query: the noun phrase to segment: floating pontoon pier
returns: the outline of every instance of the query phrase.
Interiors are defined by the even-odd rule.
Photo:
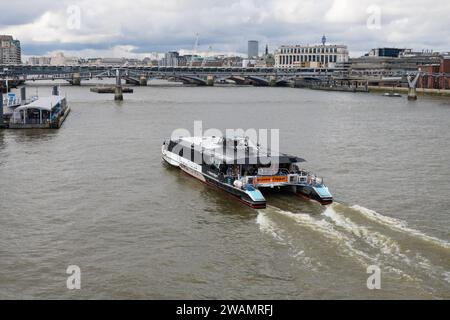
[[[3,124],[10,129],[56,129],[60,128],[70,111],[65,97],[59,95],[58,88],[54,86],[53,93],[50,97],[39,98],[30,103],[19,106],[14,109],[7,122]]]
[[[93,92],[101,94],[115,94],[116,90],[116,87],[114,86],[99,86],[97,87],[91,88],[90,91]],[[127,87],[123,87],[122,89],[122,93],[132,93],[135,91],[131,88]]]

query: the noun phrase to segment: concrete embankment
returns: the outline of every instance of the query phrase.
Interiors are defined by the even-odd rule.
[[[403,94],[408,94],[408,88],[404,87],[393,87],[395,88],[389,87],[373,86],[369,86],[368,88],[369,92],[374,93],[380,93],[391,92]],[[418,88],[416,89],[417,95],[433,96],[450,97],[450,90],[434,89],[428,89]]]

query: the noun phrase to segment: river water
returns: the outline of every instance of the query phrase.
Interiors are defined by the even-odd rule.
[[[115,103],[112,96],[90,93],[88,87],[61,86],[61,93],[67,95],[72,111],[59,131],[0,131],[0,298],[53,299],[229,299],[418,299],[450,299],[450,100],[422,98],[415,102],[371,94],[338,93],[286,88],[224,87],[140,86],[121,103]],[[307,158],[306,168],[322,174],[337,202],[327,208],[300,198],[276,193],[268,195],[269,209],[256,211],[163,164],[160,156],[161,142],[179,127],[192,131],[195,120],[202,120],[204,128],[280,129],[281,151]],[[81,268],[81,290],[68,290],[66,269],[71,264]],[[378,266],[381,271],[381,290],[368,290],[368,266]],[[42,97],[51,93],[51,86],[41,85],[38,92]]]

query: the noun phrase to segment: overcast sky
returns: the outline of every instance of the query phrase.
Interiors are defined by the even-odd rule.
[[[351,56],[358,56],[374,47],[389,46],[413,48],[417,50],[430,49],[437,51],[450,51],[450,0],[444,0],[380,0],[323,0],[135,0],[131,1],[123,0],[0,0],[1,9],[0,24],[0,34],[10,34],[21,41],[24,56],[46,55],[61,51],[78,56],[143,57],[153,52],[164,52],[170,50],[192,50],[197,32],[200,39],[199,51],[208,51],[210,46],[213,52],[245,53],[248,39],[260,40],[261,51],[267,43],[271,50],[282,44],[317,44],[325,33],[329,42],[348,45]]]

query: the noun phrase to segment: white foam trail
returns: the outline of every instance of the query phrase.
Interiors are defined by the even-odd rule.
[[[338,214],[335,210],[334,205],[328,207],[323,214],[329,218],[338,226],[344,229],[353,234],[359,238],[363,239],[365,243],[366,243],[373,248],[380,250],[384,254],[398,257],[402,259],[409,264],[411,263],[408,257],[400,253],[400,248],[398,244],[392,239],[380,233],[368,230],[367,228],[358,225],[352,222],[350,219]]]
[[[308,214],[300,213],[294,213],[287,211],[282,210],[276,207],[268,206],[268,209],[271,209],[275,212],[282,215],[290,218],[297,222],[297,223],[314,231],[319,232],[324,236],[333,241],[339,245],[344,245],[343,250],[349,255],[357,259],[362,265],[367,266],[368,264],[367,260],[372,264],[376,259],[361,251],[353,247],[354,240],[350,238],[346,235],[336,230],[332,224],[324,219],[317,219]]]
[[[352,233],[356,236],[360,238],[366,243],[373,248],[380,251],[385,257],[389,257],[390,259],[394,259],[413,268],[420,268],[428,274],[432,274],[436,275],[436,267],[432,266],[429,260],[418,254],[414,257],[412,259],[402,252],[399,244],[393,239],[378,232],[370,230],[365,227],[357,225],[351,221],[351,220],[336,212],[333,205],[327,208],[323,214],[331,219],[336,225],[341,227]],[[407,279],[412,280],[414,279],[402,270],[389,265],[384,266],[389,271],[401,275]],[[378,261],[381,257],[377,257]],[[391,260],[387,260],[388,264]]]
[[[357,225],[349,219],[338,213],[334,209],[334,207],[340,204],[334,204],[325,210],[324,215],[335,221],[336,225],[341,227],[365,240],[368,244],[374,248],[377,248],[385,255],[405,263],[410,267],[416,269],[420,269],[429,276],[433,276],[435,278],[441,278],[441,274],[446,275],[442,266],[434,265],[429,260],[418,253],[411,258],[401,251],[400,245],[395,240],[380,233],[372,231],[362,226]],[[396,219],[383,216],[369,209],[363,208],[364,209],[370,211],[371,214],[382,220],[381,224],[386,225],[387,221],[389,223],[388,227],[392,227],[392,223],[395,223],[394,228],[397,227],[402,226],[400,231],[404,232],[413,233],[414,236],[427,237],[425,240],[432,241],[440,241],[438,245],[445,246],[446,243],[440,240],[425,235],[416,230],[407,228],[405,223]],[[386,266],[387,270],[401,275],[410,280],[413,280],[413,278],[401,270],[393,267],[394,266]],[[450,271],[448,274],[449,278],[444,280],[450,280]]]
[[[359,237],[366,236],[367,236],[367,229],[358,226],[352,222],[348,218],[341,216],[338,215],[335,210],[333,206],[328,206],[330,207],[327,207],[323,214],[325,216],[329,218],[338,226],[343,228],[349,232]]]
[[[417,281],[417,279],[415,279],[401,270],[393,267],[391,266],[386,266],[385,269],[392,273],[394,273],[400,276],[404,279],[410,281]]]
[[[337,203],[327,207],[323,214],[323,220],[309,214],[288,212],[276,207],[270,206],[264,211],[260,211],[258,216],[257,221],[262,231],[269,233],[276,239],[284,243],[293,246],[288,236],[282,237],[279,228],[270,218],[270,214],[278,214],[289,218],[301,225],[310,229],[335,242],[345,253],[354,258],[363,265],[378,264],[384,265],[386,271],[400,275],[406,279],[412,281],[417,281],[417,278],[411,276],[403,270],[399,269],[399,265],[396,267],[389,262],[396,261],[401,265],[405,264],[412,269],[421,269],[427,274],[434,277],[440,278],[444,277],[446,282],[450,282],[450,271],[447,275],[441,267],[432,265],[429,260],[418,254],[412,257],[408,257],[401,249],[399,244],[395,240],[390,237],[361,225],[356,224],[349,218],[340,213],[335,210],[336,206],[341,205]],[[371,220],[375,220],[389,227],[399,228],[401,227],[400,231],[405,232],[423,235],[416,230],[407,228],[403,222],[395,219],[383,216],[368,209],[362,208],[369,211],[369,218],[373,216]],[[378,251],[378,254],[367,253],[357,248],[358,240],[362,240],[363,243]],[[293,258],[300,258],[306,265],[309,259],[302,257],[303,251],[295,253]],[[355,206],[351,209],[361,212],[359,208]]]
[[[270,235],[276,240],[280,242],[283,242],[283,238],[277,231],[275,224],[268,218],[266,213],[264,211],[260,210],[259,209],[256,222],[259,226],[261,231]]]
[[[450,284],[450,271],[446,272],[445,272],[442,274],[444,278],[444,280]]]
[[[336,225],[346,229],[346,230],[363,239],[367,244],[376,249],[379,249],[384,255],[399,261],[406,263],[409,267],[422,269],[427,274],[430,276],[432,275],[436,278],[440,278],[440,273],[443,272],[441,266],[433,265],[430,260],[429,260],[418,253],[412,257],[408,257],[404,251],[402,252],[400,245],[393,239],[385,235],[354,223],[348,218],[336,212],[333,208],[339,204],[334,204],[325,210],[324,215],[333,220]],[[387,269],[398,274],[401,274],[410,280],[413,278],[401,270],[397,269],[392,266],[386,266]],[[390,220],[392,218],[385,217]]]
[[[407,223],[403,221],[390,217],[385,216],[378,213],[374,211],[358,205],[350,206],[350,208],[361,213],[366,217],[374,221],[389,227],[394,230],[410,234],[419,238],[426,241],[434,243],[447,249],[450,249],[450,243],[445,241],[425,234],[415,229],[407,227]]]
[[[318,219],[308,214],[294,213],[273,207],[269,207],[278,213],[293,219],[298,223],[309,228],[319,232],[324,236],[332,239],[339,244],[344,245],[343,249],[346,253],[355,258],[362,264],[366,266],[370,264],[382,264],[388,272],[395,273],[403,277],[408,280],[413,281],[413,277],[409,275],[404,271],[390,265],[389,260],[385,260],[386,257],[408,265],[413,266],[414,264],[409,257],[402,253],[400,247],[396,241],[378,232],[372,231],[365,227],[356,224],[348,218],[343,216],[335,211],[335,205],[327,207],[323,214],[327,218],[323,219]],[[356,248],[356,239],[360,239],[366,244],[372,248],[380,252],[382,254],[369,254]],[[339,232],[339,227],[345,232]]]
[[[318,271],[317,267],[321,267],[321,264],[313,259],[307,256],[303,250],[298,251],[293,244],[291,240],[287,237],[282,235],[281,232],[275,223],[269,218],[265,212],[261,210],[262,211],[258,211],[258,215],[256,221],[260,228],[262,232],[270,235],[278,242],[282,244],[290,245],[290,255],[295,259],[300,262],[304,265],[308,266],[310,270],[314,271]]]

